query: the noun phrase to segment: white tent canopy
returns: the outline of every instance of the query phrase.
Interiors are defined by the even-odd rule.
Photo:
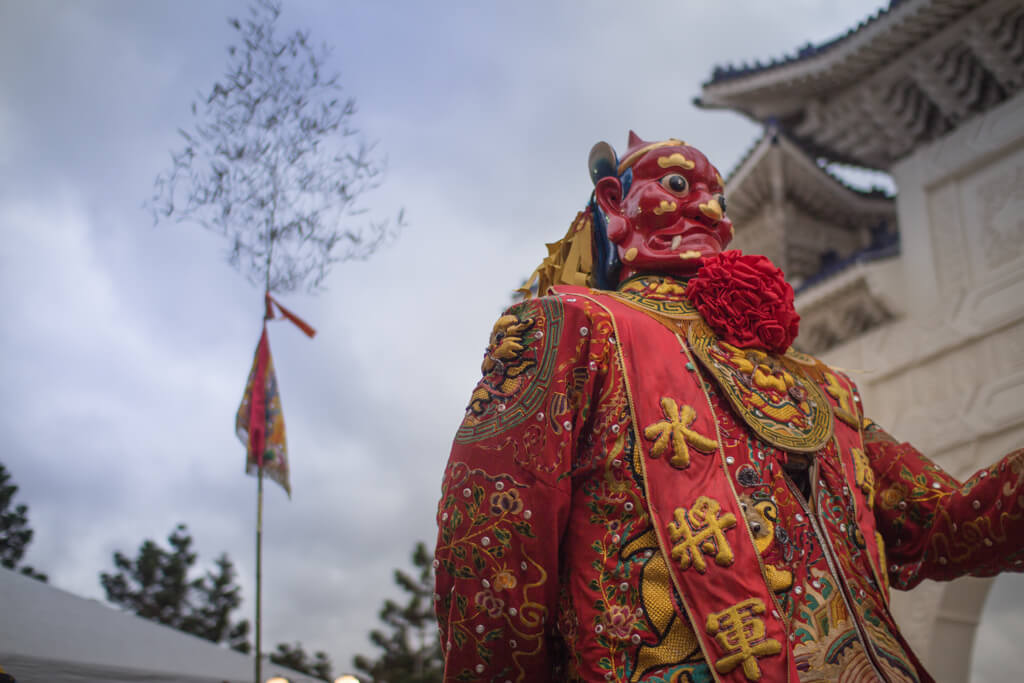
[[[97,601],[82,598],[0,567],[0,666],[20,683],[120,683],[131,681],[154,683],[252,683],[254,675],[253,658],[168,627],[119,611]],[[318,679],[266,661],[263,666],[263,680],[279,675],[294,683],[317,683]]]

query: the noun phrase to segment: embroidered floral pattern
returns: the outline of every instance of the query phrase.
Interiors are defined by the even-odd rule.
[[[627,605],[611,605],[603,616],[603,620],[605,627],[605,631],[613,638],[621,640],[628,640],[632,634],[636,621],[634,613]]]
[[[459,581],[475,586],[470,603],[468,590],[440,596],[438,608],[450,610],[446,615],[450,648],[462,649],[470,645],[484,661],[492,655],[492,641],[499,637],[506,625],[514,626],[526,646],[543,636],[537,619],[547,611],[542,602],[537,601],[537,589],[542,589],[547,579],[546,573],[527,548],[536,536],[529,512],[524,506],[519,493],[528,486],[506,475],[492,475],[481,469],[471,469],[460,462],[448,467],[444,487],[447,493],[439,507],[439,541],[436,551],[438,572]],[[512,562],[520,564],[516,575],[509,569]],[[531,581],[522,587],[518,577]]]
[[[620,430],[621,437],[615,440],[602,467],[597,470],[602,475],[588,479],[582,490],[587,497],[588,527],[596,537],[588,548],[590,579],[587,585],[588,606],[593,610],[591,629],[594,641],[605,654],[597,662],[603,675],[611,675],[610,680],[621,680],[629,676],[628,653],[635,651],[636,645],[649,631],[649,625],[637,616],[644,614],[641,598],[642,582],[640,573],[646,558],[622,551],[628,546],[626,540],[648,525],[649,521],[632,467],[634,447],[630,438]]]
[[[523,509],[524,504],[517,490],[507,491],[502,490],[494,492],[490,497],[490,510],[493,515],[500,515],[506,513],[516,514],[520,513]]]
[[[1013,452],[997,463],[979,472],[962,484],[943,471],[909,445],[897,443],[890,437],[869,442],[867,448],[878,488],[879,529],[887,541],[889,579],[895,588],[909,589],[925,578],[948,580],[962,575],[987,576],[1009,569],[1020,571],[1024,566],[1024,551],[1018,547],[1016,539],[1024,535],[1024,499],[1018,493],[1024,481],[1024,450]]]

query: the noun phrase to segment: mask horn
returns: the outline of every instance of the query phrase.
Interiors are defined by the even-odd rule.
[[[588,166],[591,179],[595,185],[604,177],[616,175],[616,171],[618,163],[617,157],[615,151],[607,142],[602,141],[595,144],[591,149],[588,160]]]

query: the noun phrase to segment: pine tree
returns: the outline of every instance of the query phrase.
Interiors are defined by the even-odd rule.
[[[216,570],[194,579],[188,576],[198,557],[191,549],[193,540],[185,525],[179,524],[169,535],[167,549],[148,539],[143,542],[134,560],[119,552],[114,553],[115,573],[101,573],[100,580],[109,601],[138,615],[217,643],[224,643],[241,652],[250,652],[248,641],[249,621],[232,622],[231,615],[241,605],[240,588],[235,583],[235,570],[227,554],[222,554],[216,561]]]
[[[307,654],[300,643],[296,642],[293,647],[285,643],[278,644],[276,652],[270,654],[270,660],[274,663],[302,672],[329,682],[332,678],[332,664],[327,654],[319,650],[312,658]]]
[[[235,571],[232,563],[226,554],[221,554],[215,561],[217,569],[216,573],[210,570],[202,580],[194,583],[194,595],[198,596],[196,609],[185,621],[183,629],[213,642],[226,642],[234,649],[244,652],[249,652],[249,644],[247,638],[249,631],[249,622],[245,620],[235,623],[230,620],[231,613],[241,605],[240,587],[235,584]]]
[[[439,642],[436,633],[436,623],[433,607],[433,573],[430,554],[423,542],[416,544],[412,557],[413,565],[418,571],[415,578],[401,570],[395,570],[394,581],[410,597],[406,606],[400,606],[391,600],[386,600],[379,616],[390,632],[374,630],[369,635],[371,642],[383,651],[378,659],[372,660],[359,654],[352,662],[358,670],[370,675],[375,683],[433,683],[442,681],[443,663]]]
[[[28,521],[28,507],[24,504],[13,505],[13,499],[19,487],[10,482],[11,476],[4,466],[0,463],[0,565],[9,569],[17,569],[34,535]],[[22,565],[18,570],[23,574],[44,582],[48,580],[47,576],[26,565]]]

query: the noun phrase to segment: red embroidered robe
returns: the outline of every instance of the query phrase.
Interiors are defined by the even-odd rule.
[[[811,358],[792,351],[782,358],[718,341],[671,281],[619,294],[572,287],[513,307],[496,322],[477,385],[446,468],[438,517],[436,606],[448,681],[613,681],[630,682],[931,680],[906,645],[888,609],[888,584],[906,590],[925,578],[950,579],[966,574],[985,576],[1024,565],[1024,452],[1015,452],[961,485],[909,445],[898,443],[863,417],[855,387],[846,377]],[[803,492],[790,475],[808,463]]]

